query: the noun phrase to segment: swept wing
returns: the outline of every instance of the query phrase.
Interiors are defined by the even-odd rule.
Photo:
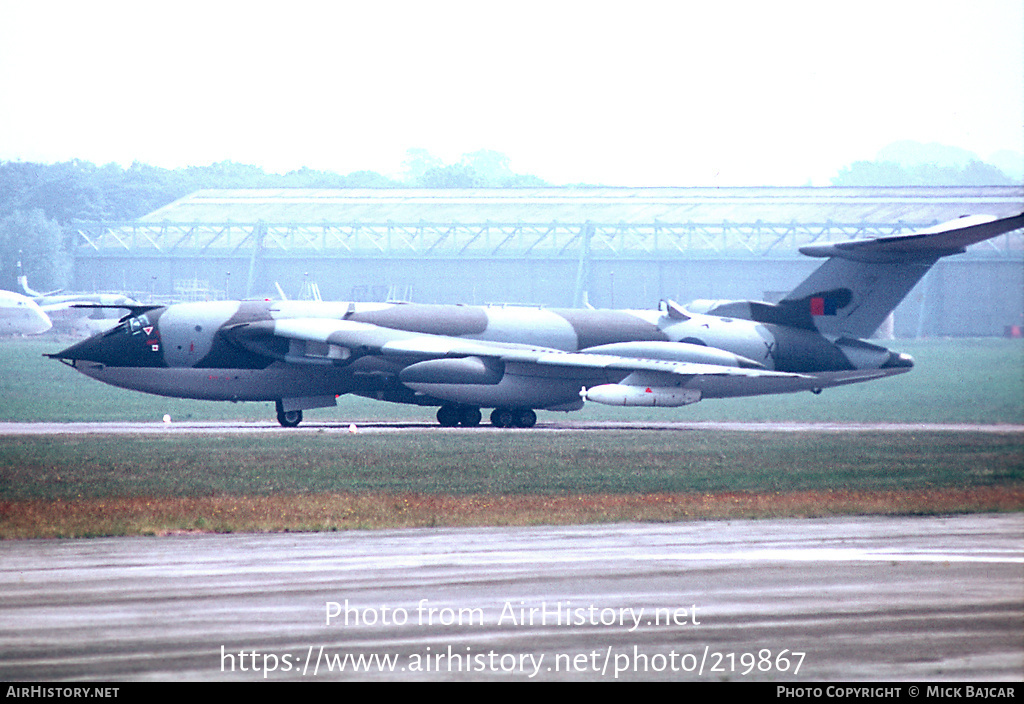
[[[355,321],[317,318],[300,318],[239,324],[223,331],[229,339],[250,351],[293,365],[345,365],[360,357],[370,355],[397,360],[403,367],[399,377],[406,385],[444,397],[447,390],[450,400],[477,398],[482,389],[466,390],[466,386],[481,387],[505,382],[507,376],[527,377],[557,375],[561,380],[576,379],[579,386],[594,386],[583,398],[618,405],[681,405],[698,401],[709,388],[720,394],[722,389],[741,384],[747,387],[752,383],[781,392],[814,388],[819,383],[816,377],[752,368],[586,352],[570,352],[544,347],[470,339],[392,329]]]

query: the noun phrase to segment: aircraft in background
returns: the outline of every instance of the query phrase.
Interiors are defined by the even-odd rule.
[[[117,310],[126,309],[138,304],[136,300],[121,294],[107,293],[64,293],[60,290],[44,293],[33,290],[28,283],[27,277],[23,274],[18,277],[19,285],[25,295],[30,297],[50,319],[55,331],[70,334],[94,334],[108,330],[118,324],[119,318],[123,316]]]
[[[190,302],[167,306],[123,306],[129,311],[117,327],[50,356],[91,377],[116,386],[173,397],[238,401],[275,401],[280,424],[298,426],[303,410],[334,405],[339,394],[353,394],[385,401],[439,407],[437,418],[442,426],[478,426],[487,407],[493,426],[530,427],[537,421],[536,410],[574,411],[588,401],[619,406],[681,406],[705,399],[812,391],[906,373],[914,366],[911,358],[865,341],[939,258],[963,252],[968,245],[1024,227],[1024,213],[1011,218],[968,217],[914,234],[801,248],[802,253],[827,260],[777,304],[755,301],[704,302],[686,307],[664,300],[657,310],[610,310],[300,301]]]
[[[45,312],[30,298],[14,292],[4,290],[0,290],[0,335],[34,335],[43,333],[51,329],[52,322]]]

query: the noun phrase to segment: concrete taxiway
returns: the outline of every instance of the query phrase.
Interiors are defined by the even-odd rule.
[[[602,680],[1022,680],[1024,668],[1024,515],[741,521],[528,528],[438,529],[267,535],[182,535],[115,539],[7,541],[0,544],[0,676],[5,680],[383,680],[401,679]]]

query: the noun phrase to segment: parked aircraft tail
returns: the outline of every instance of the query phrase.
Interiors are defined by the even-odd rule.
[[[815,330],[827,335],[861,338],[869,338],[936,261],[945,256],[966,252],[966,246],[1024,227],[1024,213],[1013,217],[998,219],[987,216],[966,217],[912,234],[851,241],[828,245],[802,247],[801,254],[828,259],[777,304],[749,301],[724,302],[706,306],[708,310],[692,307],[695,311]]]
[[[36,299],[54,295],[61,292],[63,289],[58,289],[50,292],[42,293],[30,288],[26,275],[23,274],[18,276],[18,280],[19,286],[24,294],[29,297]],[[19,268],[20,271],[20,262],[18,262]]]

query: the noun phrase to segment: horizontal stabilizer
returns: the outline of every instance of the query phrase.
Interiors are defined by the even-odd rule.
[[[1013,217],[998,219],[983,215],[966,217],[907,235],[898,235],[873,239],[849,241],[830,245],[801,247],[799,251],[805,255],[817,257],[835,257],[863,261],[899,261],[907,259],[931,259],[964,252],[968,246],[1024,227],[1024,213]]]

